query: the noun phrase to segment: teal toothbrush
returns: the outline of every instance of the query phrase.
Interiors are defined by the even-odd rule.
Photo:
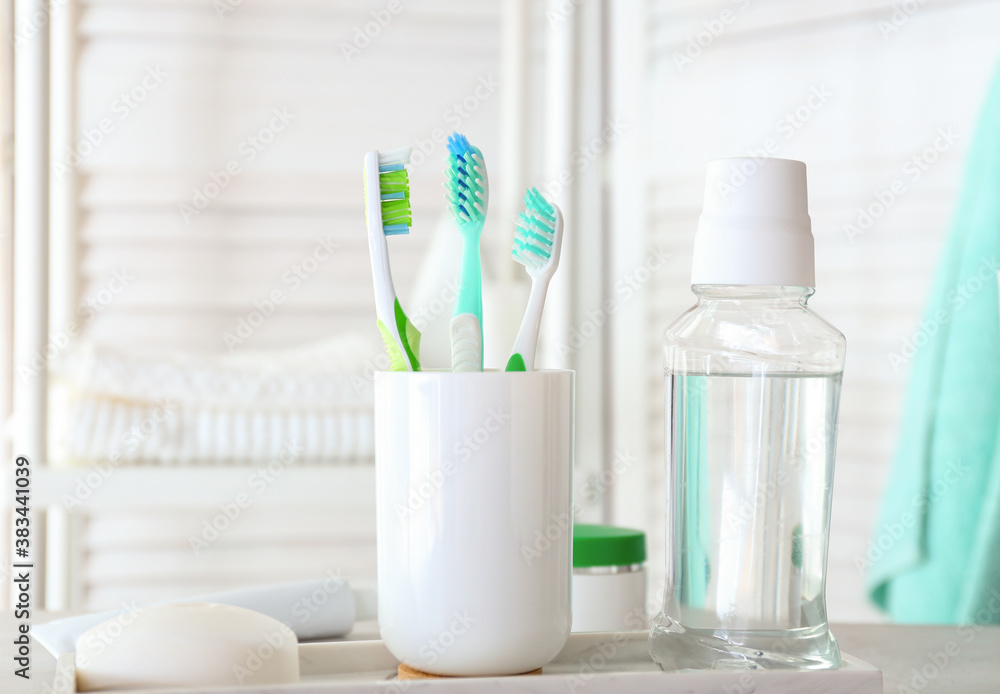
[[[485,164],[480,150],[470,144],[464,135],[453,133],[449,138],[446,177],[446,197],[462,238],[462,259],[457,296],[451,324],[452,366],[454,371],[483,371],[482,299],[482,284],[480,250],[480,239],[488,208],[489,186]]]
[[[506,371],[529,371],[533,369],[536,347],[542,312],[549,282],[558,266],[563,232],[563,217],[558,207],[545,199],[534,187],[525,193],[525,211],[519,215],[512,252],[513,259],[524,266],[532,280],[531,290],[526,310],[510,357],[506,366]]]

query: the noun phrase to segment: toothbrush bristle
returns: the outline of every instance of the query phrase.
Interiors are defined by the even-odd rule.
[[[525,195],[525,211],[519,214],[512,253],[513,259],[530,269],[541,269],[551,260],[555,236],[556,216],[554,207],[542,196],[536,188],[530,188]]]
[[[389,164],[405,164],[409,163],[412,151],[412,147],[403,147],[383,152],[379,151],[379,163],[380,167]]]
[[[383,230],[386,235],[397,235],[409,233],[412,222],[408,173],[405,167],[409,162],[412,148],[406,147],[379,153],[378,161],[379,175],[379,189],[383,226]]]
[[[447,201],[456,220],[461,223],[470,222],[480,222],[485,218],[488,201],[488,193],[485,166],[481,151],[470,144],[467,138],[459,133],[454,133],[448,137],[447,147],[449,152],[447,160],[446,180],[445,184]]]

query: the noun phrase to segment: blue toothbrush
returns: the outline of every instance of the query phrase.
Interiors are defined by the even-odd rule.
[[[462,238],[463,250],[457,297],[451,325],[452,365],[454,371],[483,371],[482,299],[482,282],[480,252],[480,239],[488,207],[489,187],[486,169],[481,151],[470,144],[464,135],[453,133],[449,138],[446,177],[446,197]]]

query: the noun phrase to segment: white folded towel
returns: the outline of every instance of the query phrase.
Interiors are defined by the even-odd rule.
[[[53,465],[84,465],[101,461],[130,464],[256,464],[272,462],[289,444],[299,451],[295,463],[332,463],[367,462],[373,458],[373,392],[371,381],[381,347],[357,337],[341,337],[291,349],[212,356],[186,355],[147,355],[90,344],[71,353],[55,371],[53,401],[58,404],[52,424]]]

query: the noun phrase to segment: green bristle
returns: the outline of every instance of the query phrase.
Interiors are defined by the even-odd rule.
[[[408,229],[404,230],[402,226],[408,227],[412,226],[412,219],[408,173],[405,169],[398,171],[379,173],[379,184],[381,196],[391,194],[397,199],[381,199],[381,205],[383,226],[387,233],[407,233]],[[402,192],[402,198],[397,197]]]

